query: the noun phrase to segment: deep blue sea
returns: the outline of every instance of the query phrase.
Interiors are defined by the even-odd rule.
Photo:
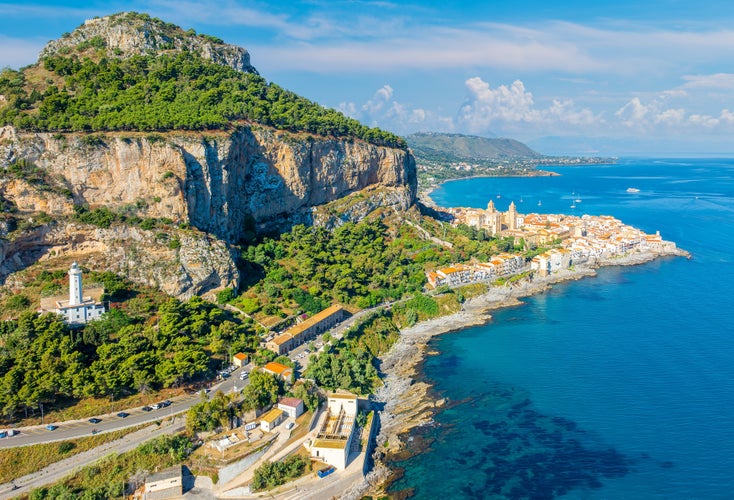
[[[623,159],[614,165],[547,168],[560,173],[560,177],[468,179],[446,183],[431,195],[439,205],[485,207],[490,198],[503,211],[513,199],[521,212],[610,214],[649,233],[657,231],[693,254],[693,259],[666,258],[638,266],[600,269],[598,276],[556,286],[549,292],[525,299],[523,306],[497,311],[491,323],[436,337],[430,347],[440,354],[426,358],[423,374],[452,405],[435,416],[436,424],[417,431],[413,443],[430,442],[426,452],[394,465],[405,468],[405,476],[392,485],[391,492],[411,488],[416,499],[448,498],[699,499],[728,499],[734,497],[734,172],[734,159]],[[635,194],[625,191],[631,187],[641,190]]]

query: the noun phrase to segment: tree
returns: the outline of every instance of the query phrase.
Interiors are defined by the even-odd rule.
[[[276,402],[280,391],[280,387],[278,381],[274,375],[261,371],[255,370],[250,375],[250,382],[242,391],[244,397],[243,406],[244,410],[249,410],[263,408]]]

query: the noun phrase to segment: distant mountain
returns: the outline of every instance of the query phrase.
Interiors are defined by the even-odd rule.
[[[514,139],[502,138],[490,138],[458,134],[434,133],[415,133],[406,137],[408,144],[418,159],[452,161],[483,160],[494,160],[506,158],[531,158],[540,157],[541,155],[524,144]]]

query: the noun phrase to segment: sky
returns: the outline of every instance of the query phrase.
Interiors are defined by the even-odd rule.
[[[544,154],[618,156],[641,155],[678,156],[732,156],[734,151],[734,5],[731,0],[617,0],[605,2],[536,0],[468,1],[313,0],[293,1],[262,0],[36,1],[5,3],[0,0],[0,67],[18,68],[35,62],[43,45],[82,24],[86,18],[136,10],[246,48],[261,76],[318,103],[339,110],[367,124],[405,135],[415,132],[446,132],[518,139]]]

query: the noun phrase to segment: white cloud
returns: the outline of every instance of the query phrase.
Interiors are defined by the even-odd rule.
[[[715,73],[717,74],[705,75],[687,75],[682,78],[687,82],[682,86],[685,88],[709,88],[730,89],[734,89],[734,74],[728,73]]]
[[[661,124],[671,126],[676,126],[684,123],[686,113],[684,109],[679,108],[677,109],[668,109],[663,111],[659,113],[655,116],[654,121],[657,124]]]
[[[384,108],[391,99],[394,91],[390,85],[385,85],[376,91],[373,97],[362,106],[362,110],[369,115],[375,114]]]
[[[523,82],[518,79],[509,86],[501,85],[495,89],[479,77],[473,77],[464,82],[470,96],[458,111],[457,126],[463,130],[474,133],[512,129],[516,129],[520,126],[533,128],[557,125],[567,125],[581,127],[603,122],[601,115],[596,115],[588,108],[578,109],[571,99],[554,99],[548,108],[536,108],[532,92],[527,91]]]
[[[719,125],[720,121],[716,118],[708,115],[693,114],[688,117],[688,123],[694,126],[707,128],[710,129],[715,127]]]

